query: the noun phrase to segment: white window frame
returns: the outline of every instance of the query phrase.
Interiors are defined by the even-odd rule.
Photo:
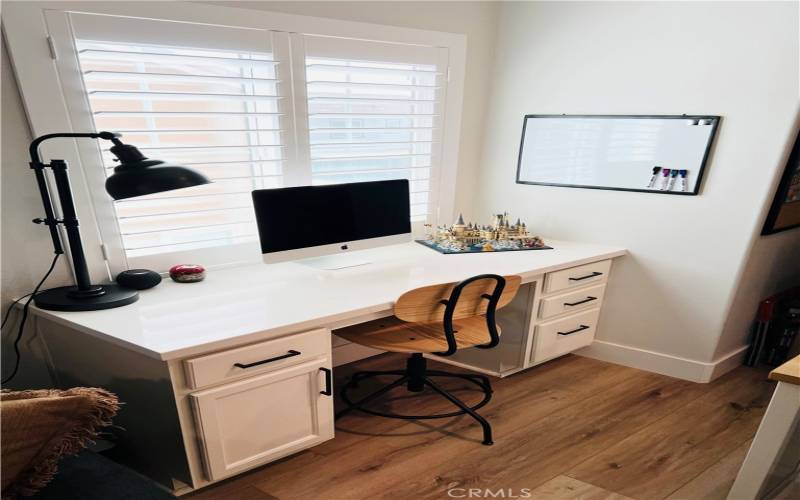
[[[288,33],[293,39],[305,35],[318,35],[437,47],[448,50],[447,89],[444,105],[445,118],[442,124],[442,146],[436,182],[438,187],[430,221],[437,224],[451,221],[454,216],[455,184],[458,159],[466,52],[466,35],[247,9],[180,2],[120,2],[32,1],[4,3],[2,11],[3,30],[33,136],[57,132],[81,132],[72,126],[74,121],[67,104],[70,99],[85,99],[85,96],[65,96],[55,60],[61,49],[50,42],[51,30],[68,29],[68,25],[47,26],[47,11],[113,15],[276,31]],[[96,157],[98,145],[95,141],[65,139],[46,143],[42,148],[42,157],[64,159],[69,163],[74,196],[81,224],[80,228],[92,280],[96,282],[106,281],[128,266],[123,251],[103,242],[115,238],[108,230],[117,226],[111,199],[104,193],[91,192],[89,175],[104,175],[98,165],[84,165],[82,158]],[[294,102],[305,107],[305,90],[297,87]],[[292,155],[300,162],[303,155]],[[123,254],[108,255],[111,251]],[[299,67],[292,70],[304,71]]]
[[[88,190],[96,211],[103,253],[112,276],[129,267],[144,267],[163,272],[178,262],[201,262],[209,268],[258,260],[260,249],[257,239],[250,242],[182,250],[129,259],[126,254],[113,202],[103,189],[95,188],[104,184],[105,176],[99,150],[108,146],[98,141],[78,141],[81,167],[87,177],[87,185],[96,187]],[[68,19],[67,11],[43,11],[51,43],[59,53],[55,65],[73,128],[85,130],[93,128],[92,114],[82,79],[76,51],[73,28],[79,28]],[[106,26],[83,20],[84,24],[91,23],[92,38],[104,39],[116,36],[131,41],[138,40],[150,19],[144,19],[144,24],[133,18],[129,23],[124,17],[114,16]],[[286,141],[284,168],[289,165],[295,169],[295,152],[294,135],[287,132],[294,127],[293,115],[288,108],[292,106],[292,99],[282,99],[280,104],[288,109],[281,109],[284,132],[283,137]],[[289,63],[288,34],[277,30],[257,29],[255,37],[261,36],[270,38],[269,47],[281,64]],[[187,24],[181,30],[176,40],[196,40],[202,47],[203,41],[202,24]],[[246,34],[244,41],[235,37],[227,41],[226,49],[252,50],[252,34]],[[170,45],[176,38],[172,33],[155,33],[152,41],[156,44]],[[284,80],[277,85],[289,85]],[[290,97],[291,92],[279,92]],[[237,29],[232,35],[242,31]]]

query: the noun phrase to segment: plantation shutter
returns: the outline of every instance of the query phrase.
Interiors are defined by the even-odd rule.
[[[447,62],[447,50],[442,48],[325,37],[304,36],[305,55],[309,153],[312,183],[316,185],[404,178],[410,181],[412,222],[427,222],[437,204],[438,178],[440,165]]]
[[[250,191],[283,186],[288,147],[287,85],[280,83],[288,70],[275,52],[275,38],[282,36],[268,31],[127,18],[108,18],[98,21],[94,15],[71,14],[80,69],[96,129],[122,132],[124,141],[136,145],[146,156],[183,164],[205,173],[214,183],[196,187],[114,202],[121,244],[130,267],[151,267],[161,270],[207,248],[205,263],[212,264],[250,259],[259,255]],[[104,169],[110,175],[115,165],[107,148],[101,151]]]

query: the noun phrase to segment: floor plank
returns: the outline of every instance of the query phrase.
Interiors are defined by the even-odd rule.
[[[706,393],[665,417],[640,430],[569,471],[570,476],[634,498],[653,500],[664,498],[704,470],[721,460],[754,435],[774,386],[765,380],[762,372],[740,368],[710,384]]]
[[[446,498],[449,488],[534,489],[547,484],[553,488],[584,484],[596,489],[639,499],[664,498],[700,475],[728,454],[753,436],[761,411],[762,395],[773,386],[765,381],[767,372],[742,367],[711,384],[698,384],[576,356],[567,356],[505,379],[493,379],[494,399],[480,412],[494,425],[495,445],[482,447],[480,427],[469,417],[413,422],[352,413],[337,421],[336,438],[319,446],[198,492],[193,499],[234,498],[237,490],[251,495],[253,489],[280,500],[317,498],[341,500]],[[418,395],[399,390],[381,406],[396,412],[422,413],[449,410],[448,402],[431,393]],[[363,369],[401,369],[406,358],[386,354],[334,370],[336,387],[353,371]],[[445,385],[466,400],[481,397],[463,381],[454,380]],[[652,465],[653,471],[632,466],[619,443],[629,442],[636,451],[635,458]],[[672,482],[653,481],[651,476],[665,471],[658,460],[669,451],[668,469],[676,469]],[[431,362],[432,368],[459,371],[451,367]],[[609,461],[624,465],[618,469],[608,469]],[[668,449],[657,443],[677,440]],[[375,386],[365,382],[360,390],[368,391]]]
[[[787,484],[783,488],[772,500],[795,500],[800,497],[800,478],[796,477]]]
[[[531,491],[529,498],[533,498],[537,500],[632,500],[627,497],[603,489],[567,476],[562,475],[554,478]],[[518,496],[525,492],[517,492]]]
[[[725,500],[732,486],[736,476],[749,449],[752,439],[748,439],[731,453],[704,471],[666,498],[668,500]]]
[[[277,498],[257,488],[251,484],[246,484],[247,478],[241,476],[229,481],[201,491],[189,496],[194,500],[272,500],[278,500]]]
[[[424,468],[404,463],[401,468],[414,467],[414,482],[396,481],[391,488],[402,496],[415,494],[428,498],[439,498],[443,492],[440,477],[445,477],[450,485],[469,486],[492,483],[514,488],[534,487],[567,470],[569,466],[578,463],[583,455],[594,453],[622,439],[660,407],[665,411],[671,411],[661,404],[662,399],[671,399],[687,390],[687,383],[680,381],[663,381],[659,375],[643,374],[642,376],[623,379],[583,395],[558,411],[540,415],[530,412],[517,414],[506,427],[500,414],[494,416],[494,421],[500,420],[497,431],[507,430],[507,437],[493,446],[491,450],[464,450],[461,454],[449,455],[444,448],[438,453],[440,466]]]
[[[480,444],[480,427],[468,417],[429,422],[412,422],[384,419],[358,414],[346,417],[337,427],[337,434],[380,432],[381,426],[399,422],[401,426],[386,435],[359,442],[337,453],[336,464],[327,466],[302,486],[270,482],[257,485],[264,490],[281,498],[306,498],[324,489],[331,498],[407,498],[420,497],[426,493],[441,496],[451,482],[458,485],[471,484],[470,479],[460,480],[451,473],[451,465],[458,460],[465,460],[473,466],[505,454],[501,444],[512,444],[510,434],[560,409],[569,408],[592,393],[610,389],[625,381],[632,386],[637,382],[628,369],[611,365],[600,366],[593,362],[589,369],[567,370],[543,370],[540,379],[527,377],[529,384],[494,383],[495,394],[492,402],[483,413],[493,423],[496,444],[488,448]],[[431,404],[427,411],[438,411],[447,407],[436,407],[444,400],[434,395],[427,395]],[[565,384],[565,375],[573,381]],[[607,376],[591,377],[602,372]],[[582,384],[575,384],[575,380],[584,380]]]

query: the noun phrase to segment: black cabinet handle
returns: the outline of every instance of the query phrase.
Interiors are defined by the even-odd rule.
[[[563,303],[563,305],[568,306],[575,306],[586,303],[590,302],[597,299],[596,297],[589,296],[585,299],[577,302],[571,303]]]
[[[576,329],[566,332],[562,332],[558,331],[557,334],[560,335],[568,335],[576,333],[590,328],[590,326],[584,325],[580,325],[580,327]]]
[[[326,386],[324,391],[320,391],[320,394],[328,396],[332,396],[332,375],[331,370],[327,368],[322,367],[318,369],[325,373]]]
[[[235,363],[234,366],[240,368],[248,368],[280,360],[299,355],[302,353],[295,350],[289,350],[286,354],[263,360],[251,363],[246,364],[240,363]]]
[[[571,281],[579,281],[591,278],[598,276],[601,276],[603,273],[595,271],[588,275],[576,278],[574,277],[567,278]]]

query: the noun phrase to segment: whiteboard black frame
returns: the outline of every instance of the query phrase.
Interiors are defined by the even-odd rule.
[[[516,176],[516,183],[521,184],[590,189],[636,192],[654,193],[674,195],[695,196],[699,194],[703,177],[714,142],[721,117],[716,115],[596,115],[538,114],[526,114],[523,119],[522,135],[518,157]],[[574,184],[550,183],[520,180],[522,155],[525,141],[527,123],[529,118],[592,118],[615,119],[652,119],[711,120],[712,127],[694,187],[693,191],[668,191],[648,189],[642,189]]]

